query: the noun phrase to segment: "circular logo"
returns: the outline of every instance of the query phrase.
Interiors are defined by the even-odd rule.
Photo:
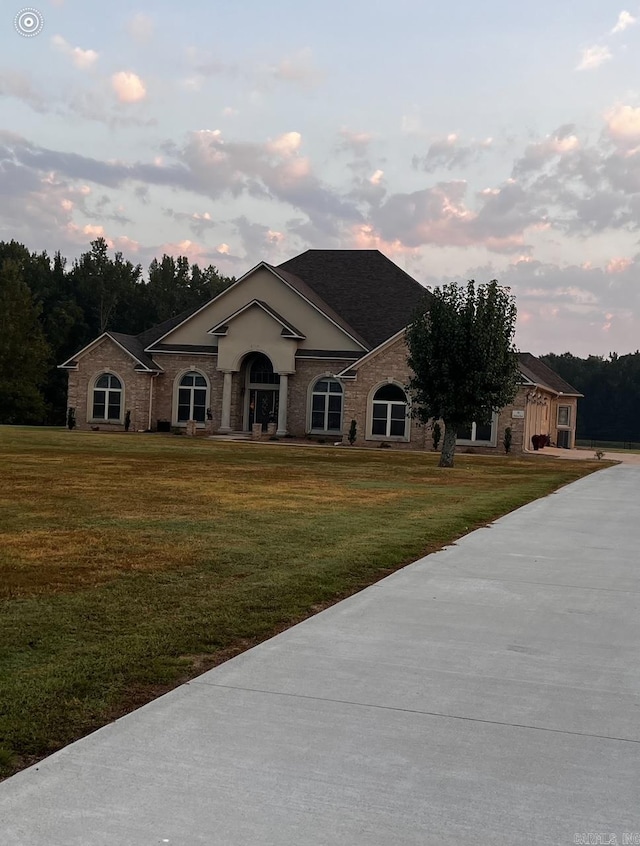
[[[37,35],[42,31],[44,24],[44,18],[42,14],[39,10],[32,8],[24,8],[15,16],[14,25],[16,30],[22,37],[32,37]]]

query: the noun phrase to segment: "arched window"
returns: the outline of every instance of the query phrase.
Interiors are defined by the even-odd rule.
[[[397,384],[389,383],[379,388],[374,395],[372,411],[372,435],[390,437],[405,437],[407,424],[407,398],[405,392]]]
[[[252,384],[261,384],[276,385],[280,383],[280,378],[279,374],[275,373],[273,367],[272,363],[268,357],[261,353],[257,353],[251,362],[249,374],[249,382]]]
[[[178,408],[177,421],[181,423],[191,420],[204,423],[206,419],[207,399],[207,382],[204,376],[197,372],[190,372],[183,375],[180,379],[178,393]]]
[[[92,419],[105,421],[120,422],[121,418],[122,400],[122,383],[115,375],[106,373],[99,376],[96,380],[93,391],[92,414]]]
[[[311,431],[333,432],[340,433],[342,429],[343,391],[342,386],[336,379],[325,378],[317,381],[313,387],[311,411]]]

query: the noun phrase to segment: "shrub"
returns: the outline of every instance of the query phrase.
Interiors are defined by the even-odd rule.
[[[352,418],[350,426],[347,437],[350,445],[353,445],[357,437],[357,427],[356,420]]]
[[[504,438],[503,443],[505,451],[508,454],[510,451],[512,443],[512,431],[511,427],[506,427],[504,434]]]
[[[433,424],[432,431],[432,436],[433,448],[437,452],[442,432],[441,427],[438,421]]]
[[[69,430],[75,429],[76,425],[75,409],[70,407],[67,413],[67,426]]]
[[[125,430],[127,432],[129,431],[131,422],[131,412],[132,411],[128,410],[126,412],[124,424]]]

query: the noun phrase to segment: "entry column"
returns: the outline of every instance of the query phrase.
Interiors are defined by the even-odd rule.
[[[283,436],[287,434],[287,415],[288,393],[288,374],[282,374],[281,372],[280,377],[278,407],[278,417],[277,436]]]
[[[232,373],[232,371],[225,370],[223,373],[224,379],[223,384],[222,401],[221,424],[218,430],[222,434],[231,432],[230,420],[231,414]]]

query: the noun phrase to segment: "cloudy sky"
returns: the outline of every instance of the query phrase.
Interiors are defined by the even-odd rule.
[[[99,234],[128,258],[144,265],[166,251],[238,276],[262,259],[276,264],[308,248],[378,248],[425,285],[496,278],[516,293],[519,315],[517,346],[535,353],[570,351],[578,355],[634,352],[640,345],[640,5],[620,6],[604,0],[539,0],[535,5],[504,0],[323,0],[322,4],[287,0],[153,0],[137,7],[135,0],[40,0],[32,12],[3,0],[0,16],[0,240],[17,239],[33,250],[61,251],[72,260]]]

